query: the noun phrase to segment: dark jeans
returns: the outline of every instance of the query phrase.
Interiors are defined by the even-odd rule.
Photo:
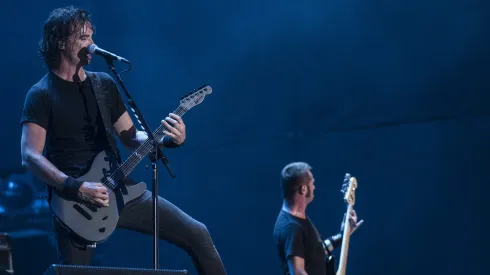
[[[159,197],[159,207],[160,239],[163,239],[180,247],[186,251],[192,258],[194,264],[199,274],[214,275],[226,274],[223,264],[205,225],[197,221],[174,205],[163,198]],[[119,221],[117,227],[135,231],[149,235],[153,235],[153,225],[152,196],[151,192],[147,190],[141,197],[131,202],[121,211]],[[88,247],[78,242],[55,218],[54,228],[60,264],[81,265],[90,265],[93,253],[96,248]]]

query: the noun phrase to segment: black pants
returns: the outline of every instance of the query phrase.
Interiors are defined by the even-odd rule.
[[[185,213],[176,206],[159,196],[159,207],[160,239],[163,239],[180,247],[186,251],[192,258],[194,264],[199,274],[214,275],[226,274],[223,264],[205,225],[197,221]],[[146,191],[141,197],[131,202],[121,211],[119,221],[117,227],[135,231],[150,235],[153,235],[153,225],[152,196],[151,192]],[[82,244],[54,219],[54,229],[58,252],[58,257],[60,264],[79,265],[90,265],[92,257],[96,248],[88,247]]]

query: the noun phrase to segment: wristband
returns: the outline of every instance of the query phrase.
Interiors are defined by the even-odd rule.
[[[167,135],[165,135],[162,140],[162,144],[167,148],[176,148],[181,146],[186,142],[184,142],[181,144],[177,144]]]
[[[338,247],[340,244],[341,246],[342,240],[342,233],[339,233],[329,238],[329,240],[334,248],[334,249]]]
[[[78,197],[78,195],[80,187],[83,183],[83,181],[78,180],[70,176],[68,176],[65,180],[63,184],[63,192],[66,197],[71,200],[76,200]]]

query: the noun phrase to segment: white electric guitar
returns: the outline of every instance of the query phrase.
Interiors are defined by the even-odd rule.
[[[345,275],[346,273],[347,259],[351,229],[351,225],[349,219],[351,211],[352,212],[355,201],[355,191],[358,185],[356,178],[351,176],[350,174],[346,174],[344,179],[344,183],[342,187],[342,191],[345,195],[344,196],[344,200],[347,205],[347,210],[344,219],[344,226],[342,242],[340,259],[339,264],[336,275]]]

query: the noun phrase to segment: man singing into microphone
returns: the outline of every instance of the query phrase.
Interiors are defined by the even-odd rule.
[[[130,149],[135,149],[147,138],[146,133],[136,130],[112,78],[107,73],[92,73],[84,70],[83,66],[88,65],[92,57],[86,49],[93,43],[92,38],[94,27],[91,22],[91,15],[87,10],[70,7],[53,9],[44,25],[44,35],[40,42],[40,52],[49,70],[43,78],[31,87],[26,96],[21,119],[22,134],[21,141],[22,164],[47,185],[51,192],[53,187],[79,199],[104,207],[116,202],[109,200],[107,190],[100,182],[82,182],[76,179],[85,174],[90,167],[95,156],[103,150],[117,151],[111,143],[112,134],[106,135],[104,122],[110,120],[110,126],[123,145]],[[199,274],[226,274],[223,264],[205,225],[192,218],[167,200],[159,197],[160,237],[182,248],[191,256]],[[81,241],[76,237],[54,217],[54,228],[60,264],[90,265],[95,248]],[[131,202],[121,211],[118,227],[135,231],[150,235],[153,233],[152,194],[147,190],[143,195]],[[186,136],[186,127],[181,118],[175,114],[171,114],[161,122],[170,130],[164,132],[165,138],[160,141],[160,145],[169,148],[178,147],[184,143]],[[98,104],[95,91],[103,88],[103,99]],[[110,85],[100,86],[94,85],[98,78],[108,81]],[[101,115],[103,112],[109,116],[106,121]],[[42,155],[46,145],[46,156]]]

